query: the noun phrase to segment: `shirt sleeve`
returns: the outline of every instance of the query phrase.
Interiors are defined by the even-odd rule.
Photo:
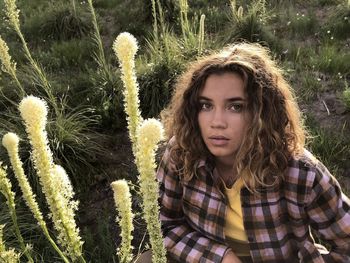
[[[342,192],[338,182],[329,172],[323,164],[319,163],[316,166],[314,183],[310,193],[310,197],[307,203],[307,210],[310,220],[310,226],[319,234],[319,238],[330,246],[330,253],[323,256],[326,262],[350,262],[350,199]]]
[[[225,245],[214,242],[191,228],[186,222],[182,208],[182,196],[183,190],[175,166],[171,160],[169,150],[171,141],[170,141],[161,161],[157,173],[157,178],[160,184],[160,217],[164,239],[164,243],[170,257],[180,262],[192,262],[214,263],[221,262],[224,255],[229,248]]]

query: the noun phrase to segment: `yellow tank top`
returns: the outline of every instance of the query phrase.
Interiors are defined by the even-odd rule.
[[[225,186],[225,193],[227,197],[228,201],[225,224],[224,230],[226,238],[231,247],[237,256],[245,255],[249,255],[249,247],[247,238],[244,227],[243,220],[241,203],[240,194],[241,189],[243,185],[243,181],[239,178],[230,189]],[[240,249],[234,249],[239,248]]]

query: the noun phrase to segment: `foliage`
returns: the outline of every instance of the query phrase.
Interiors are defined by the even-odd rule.
[[[82,230],[82,237],[85,242],[86,253],[86,257],[92,262],[118,262],[115,251],[115,246],[114,242],[117,235],[116,230],[112,229],[111,225],[115,225],[115,220],[113,220],[111,214],[111,210],[103,210],[96,218],[96,225],[92,229],[88,227],[84,227]]]
[[[53,149],[54,161],[66,168],[77,193],[90,192],[91,185],[100,183],[101,177],[109,181],[127,177],[135,180],[137,174],[127,175],[131,168],[124,164],[112,173],[97,171],[107,153],[101,143],[101,137],[125,130],[127,123],[123,110],[122,85],[118,63],[112,56],[112,42],[116,34],[126,30],[136,35],[140,45],[136,68],[140,91],[140,107],[143,118],[157,117],[170,98],[175,83],[188,61],[196,59],[198,55],[208,53],[234,41],[258,41],[271,48],[276,58],[282,61],[287,74],[293,85],[302,108],[311,103],[325,92],[336,92],[346,107],[345,114],[349,114],[350,100],[348,83],[350,70],[348,61],[350,61],[347,37],[349,33],[349,2],[344,0],[328,0],[294,1],[268,0],[234,1],[206,0],[188,1],[188,8],[181,7],[178,0],[154,0],[155,13],[152,12],[152,1],[141,1],[93,0],[94,15],[87,1],[75,1],[18,0],[21,38],[7,23],[0,23],[0,33],[3,40],[7,43],[12,60],[16,65],[15,77],[4,72],[0,73],[0,136],[9,131],[16,132],[20,138],[20,155],[32,186],[41,205],[43,201],[41,188],[30,161],[29,146],[16,106],[21,96],[18,88],[18,82],[27,94],[33,94],[45,99],[49,97],[56,101],[57,107],[52,102],[47,129],[50,149]],[[308,147],[338,176],[347,166],[350,143],[345,136],[349,129],[345,124],[343,131],[327,131],[312,116],[317,114],[310,112],[305,123],[313,137]],[[101,214],[97,226],[88,223],[82,233],[88,258],[96,262],[113,262],[117,260],[114,254],[116,238],[114,223],[109,209]],[[36,228],[32,218],[22,212],[23,204],[18,207],[21,232],[30,229],[23,234],[24,238],[37,244],[33,254],[35,261],[48,262],[58,262],[57,255],[52,248],[48,248],[44,235]],[[5,226],[5,239],[9,247],[17,248],[12,224]],[[205,14],[204,34],[199,34],[199,17]],[[9,162],[2,149],[0,149],[0,159]],[[1,206],[1,216],[8,215],[7,209]],[[86,195],[83,203],[89,203],[92,196]],[[8,218],[0,218],[1,223],[9,222]],[[4,1],[0,1],[0,9],[4,8]],[[0,10],[1,17],[5,16],[5,10]]]
[[[350,64],[347,62],[350,61],[350,52],[346,51],[342,52],[342,47],[339,47],[334,44],[326,44],[319,49],[318,53],[314,54],[314,56],[311,60],[311,63],[314,65],[321,71],[335,74],[340,73],[346,74],[350,72]]]
[[[302,38],[307,37],[313,34],[318,26],[316,18],[314,13],[300,13],[294,10],[292,12],[290,11],[289,19],[287,23],[288,26],[291,34],[293,38]]]
[[[82,106],[76,107],[71,111],[66,103],[64,94],[61,94],[62,100],[58,101],[56,93],[53,88],[54,87],[49,79],[47,74],[39,62],[35,60],[22,32],[19,23],[16,19],[9,19],[10,25],[17,34],[21,41],[24,53],[29,63],[25,68],[24,75],[25,79],[31,84],[35,87],[30,93],[34,93],[47,99],[54,112],[50,115],[54,120],[48,128],[49,134],[53,135],[52,145],[61,161],[66,164],[71,174],[76,174],[82,165],[92,167],[88,165],[87,157],[96,156],[96,154],[101,153],[101,147],[92,141],[97,134],[93,135],[92,126],[96,124],[96,117],[89,107]],[[10,113],[14,111],[13,109],[14,103],[4,106]],[[18,118],[14,118],[10,121],[18,120]],[[76,158],[67,158],[68,155]],[[9,117],[15,117],[11,113]],[[5,123],[8,121],[5,115]],[[9,15],[11,10],[7,10]],[[23,134],[19,132],[19,137]]]
[[[121,94],[116,77],[115,70],[106,57],[103,45],[98,23],[96,14],[93,5],[92,0],[88,0],[88,4],[91,15],[91,18],[94,30],[92,36],[92,43],[94,44],[95,48],[93,52],[93,58],[97,66],[97,70],[94,71],[97,73],[91,73],[91,80],[94,88],[92,94],[87,94],[94,98],[96,105],[100,105],[96,109],[97,113],[101,115],[103,124],[110,123],[112,127],[119,127],[114,123],[118,120],[117,116],[120,116],[121,107],[119,107]]]
[[[270,18],[270,14],[266,10],[266,0],[253,0],[250,4],[244,5],[238,5],[235,0],[231,0],[230,5],[231,9],[228,18],[231,23],[229,27],[226,30],[229,40],[235,40],[244,39],[248,41],[260,41],[264,40],[265,31],[266,31],[265,25]]]
[[[327,131],[316,124],[314,118],[310,116],[306,120],[306,124],[308,125],[311,137],[308,144],[309,144],[310,149],[315,156],[317,156],[334,175],[339,175],[339,164],[345,164],[348,159],[348,154],[350,150],[350,144],[349,139],[344,132],[346,127],[344,126],[339,135],[331,131]]]
[[[39,15],[32,15],[26,19],[23,28],[23,33],[29,37],[28,39],[38,42],[44,39],[48,41],[51,40],[68,40],[76,38],[80,38],[87,35],[92,29],[88,12],[79,6],[74,11],[70,5],[69,5],[58,2],[50,2],[49,6],[45,8],[45,12],[39,12]]]
[[[50,69],[67,68],[79,68],[84,69],[84,64],[91,59],[91,43],[86,40],[88,39],[73,39],[66,41],[54,42],[51,47],[47,58],[46,63],[50,63],[48,58],[58,61],[58,65]]]
[[[140,105],[144,118],[153,117],[158,117],[161,111],[168,103],[171,97],[174,85],[177,77],[179,76],[183,69],[183,64],[176,60],[167,63],[163,59],[154,64],[152,63],[148,63],[144,65],[140,65],[138,73],[138,78],[141,86],[140,89]]]
[[[321,79],[317,76],[314,75],[312,71],[306,71],[301,78],[301,83],[303,88],[301,92],[300,93],[300,97],[301,97],[306,101],[310,101],[316,94],[322,90],[322,86]]]
[[[329,18],[326,22],[326,27],[327,31],[333,32],[331,34],[340,39],[346,39],[348,35],[349,37],[350,31],[350,4],[344,2],[336,7],[329,17]]]

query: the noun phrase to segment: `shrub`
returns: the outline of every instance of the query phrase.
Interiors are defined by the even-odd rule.
[[[59,62],[58,66],[62,68],[67,68],[71,67],[78,68],[76,67],[83,69],[85,66],[87,61],[92,60],[91,55],[92,45],[90,40],[84,39],[70,39],[72,40],[58,42],[54,42],[51,48],[51,52],[50,56],[54,61],[56,58]]]
[[[41,15],[36,13],[26,20],[23,26],[23,32],[28,38],[28,40],[34,40],[38,41],[43,39],[50,40],[68,40],[74,38],[80,38],[87,35],[91,31],[92,27],[90,18],[88,12],[79,7],[75,9],[75,13],[70,5],[59,3],[54,3],[49,5]]]
[[[229,41],[240,39],[244,39],[251,42],[264,40],[265,32],[268,29],[264,26],[270,17],[266,9],[266,4],[264,0],[256,0],[252,1],[249,5],[241,6],[236,5],[236,0],[230,0],[231,9],[228,17],[231,23],[226,30]]]
[[[164,60],[162,60],[155,64],[146,64],[143,69],[139,70],[138,77],[140,85],[140,100],[141,110],[144,118],[154,117],[158,117],[161,110],[166,106],[169,101],[171,97],[174,84],[176,79],[183,69],[183,64],[179,62],[175,61],[168,63]]]

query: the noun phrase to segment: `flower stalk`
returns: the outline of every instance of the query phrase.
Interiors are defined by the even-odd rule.
[[[205,22],[205,16],[203,13],[200,18],[199,28],[198,41],[198,52],[199,56],[203,51],[204,47],[205,29],[204,30]]]
[[[96,16],[92,1],[93,0],[88,0],[88,3],[89,7],[92,17],[92,21],[94,29],[94,40],[96,43],[98,49],[98,53],[96,54],[96,58],[98,61],[100,66],[102,66],[102,68],[106,67],[108,64],[105,57],[102,41],[99,30]]]
[[[158,215],[159,215],[159,207],[158,203],[159,191],[158,184],[155,178],[155,170],[156,166],[155,157],[155,153],[158,147],[158,143],[163,137],[163,128],[161,123],[154,119],[149,119],[144,121],[138,130],[137,140],[137,149],[136,156],[140,178],[139,177],[140,185],[140,189],[143,199],[143,212],[145,220],[147,224],[147,229],[150,237],[150,241],[152,248],[152,262],[157,263],[166,263],[166,251],[163,242],[163,238],[161,230],[161,226]]]
[[[5,197],[7,201],[7,206],[8,206],[12,221],[14,226],[16,237],[19,242],[21,248],[23,252],[27,258],[28,262],[34,263],[34,261],[30,253],[30,249],[29,248],[24,242],[24,240],[20,232],[19,228],[18,223],[15,206],[15,195],[12,191],[11,189],[12,187],[11,183],[7,177],[6,174],[5,168],[2,167],[2,163],[0,163],[0,191]]]
[[[158,25],[157,12],[156,7],[155,0],[151,0],[152,6],[153,25],[153,36],[157,44],[158,44]]]
[[[122,240],[121,242],[121,246],[117,253],[119,257],[121,263],[127,263],[131,262],[133,257],[132,252],[133,247],[131,246],[133,226],[133,218],[134,216],[132,212],[131,197],[130,191],[127,182],[124,180],[117,180],[112,183],[111,186],[114,192],[114,199],[116,206],[116,208],[119,214],[119,218],[117,218],[117,223],[118,221],[121,231],[121,236]]]
[[[15,82],[20,92],[19,96],[22,98],[24,97],[26,93],[25,92],[17,77],[16,72],[16,63],[11,61],[13,60],[12,59],[9,53],[9,49],[6,43],[2,38],[0,35],[0,60],[2,64],[1,70],[11,76]]]
[[[21,41],[25,54],[33,70],[41,85],[49,99],[54,109],[57,116],[59,116],[60,113],[55,96],[52,92],[52,88],[47,78],[45,73],[40,66],[34,59],[32,56],[25,39],[22,33],[20,28],[19,15],[19,11],[16,4],[16,0],[4,0],[5,6],[5,12],[8,18],[10,26],[12,26],[15,31],[19,37]]]
[[[5,7],[5,11],[9,21],[10,25],[12,25],[15,29],[16,31],[19,30],[20,26],[19,17],[19,12],[21,12],[17,9],[16,2],[15,0],[4,0]]]
[[[113,48],[119,60],[122,73],[122,78],[125,88],[124,94],[125,110],[128,120],[129,135],[131,140],[136,164],[140,175],[139,179],[141,192],[143,201],[143,212],[145,220],[147,224],[147,229],[150,236],[150,241],[152,248],[152,262],[157,263],[166,263],[166,252],[163,241],[160,222],[158,216],[159,212],[158,197],[158,184],[155,179],[155,170],[156,166],[155,159],[155,153],[158,142],[163,138],[163,129],[161,123],[155,119],[151,119],[143,121],[142,120],[139,108],[138,89],[138,85],[136,79],[134,57],[138,48],[136,39],[130,33],[121,33],[116,39],[114,43]]]
[[[137,128],[142,119],[139,107],[140,102],[138,96],[139,90],[135,72],[135,62],[134,58],[138,48],[137,40],[130,34],[126,32],[119,34],[113,45],[113,49],[120,62],[120,66],[122,75],[121,77],[125,88],[123,92],[124,98],[124,105],[127,118],[129,134],[133,147],[134,156],[136,151],[137,136],[136,134]]]
[[[37,202],[36,202],[34,194],[26,176],[23,169],[23,165],[19,157],[18,149],[19,141],[18,136],[14,133],[8,133],[3,136],[2,143],[6,149],[10,158],[10,160],[15,176],[18,181],[20,187],[23,194],[23,197],[27,205],[30,209],[38,223],[43,232],[50,243],[65,263],[69,263],[67,258],[59,248],[50,235]]]
[[[179,0],[180,12],[180,22],[183,35],[183,39],[187,40],[189,33],[190,35],[190,28],[188,18],[188,8],[189,10],[188,1],[186,0]]]
[[[72,261],[85,262],[82,253],[82,242],[79,234],[79,230],[76,226],[74,215],[77,206],[76,202],[69,199],[74,195],[67,175],[63,169],[54,165],[51,151],[48,145],[48,140],[45,128],[47,120],[47,107],[45,101],[33,96],[28,96],[21,101],[19,108],[22,117],[24,121],[32,149],[32,156],[42,189],[51,212],[52,219],[55,228],[58,232],[58,242],[64,247],[66,255],[70,257]]]

